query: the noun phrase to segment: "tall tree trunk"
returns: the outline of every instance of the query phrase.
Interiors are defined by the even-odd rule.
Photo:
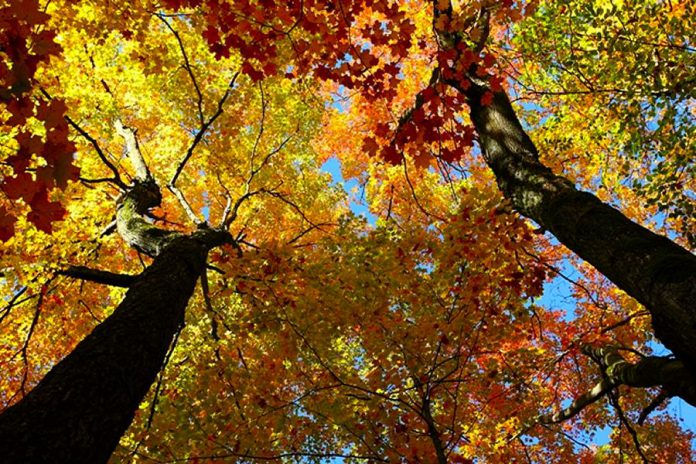
[[[566,178],[556,175],[539,161],[537,149],[523,129],[505,93],[496,91],[491,105],[481,105],[481,98],[488,88],[474,82],[467,90],[454,83],[468,97],[473,122],[479,135],[485,160],[495,174],[499,187],[517,211],[530,218],[549,231],[562,243],[592,265],[647,308],[651,314],[655,333],[664,345],[696,372],[696,256],[664,237],[660,236],[633,222],[616,209],[604,203],[592,194],[580,191]]]
[[[185,310],[200,275],[204,272],[208,250],[231,240],[231,236],[225,231],[203,228],[189,236],[157,228],[143,219],[142,215],[161,200],[158,187],[150,177],[139,181],[124,197],[117,214],[117,226],[122,237],[128,244],[153,256],[155,260],[131,285],[124,299],[111,316],[95,328],[69,355],[56,365],[26,397],[0,415],[0,462],[9,464],[42,463],[81,463],[90,464],[106,462],[134,417],[135,412],[160,370],[174,336],[184,323]]]
[[[106,462],[132,420],[139,405],[159,371],[174,335],[184,320],[184,312],[197,280],[205,265],[206,247],[184,236],[168,246],[128,291],[124,299],[114,312],[78,345],[75,350],[53,368],[38,385],[22,401],[5,411],[0,417],[0,460],[4,463],[93,463]]]

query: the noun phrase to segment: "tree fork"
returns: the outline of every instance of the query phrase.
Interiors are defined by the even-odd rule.
[[[0,455],[3,463],[79,463],[91,464],[107,461],[134,417],[139,405],[162,367],[167,352],[177,331],[183,326],[186,307],[200,275],[205,271],[207,254],[210,249],[233,240],[227,231],[204,227],[189,235],[160,229],[146,221],[142,216],[151,208],[160,204],[161,198],[160,190],[141,162],[137,182],[123,197],[117,212],[117,228],[121,236],[129,245],[154,257],[153,263],[131,283],[124,299],[111,315],[94,329],[73,351],[51,369],[36,387],[19,402],[0,415]],[[133,137],[129,149],[131,158],[134,152],[142,160]]]

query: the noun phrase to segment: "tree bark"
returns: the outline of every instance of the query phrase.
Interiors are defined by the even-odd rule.
[[[208,250],[232,239],[227,232],[204,228],[189,236],[157,228],[143,219],[141,214],[160,202],[159,189],[153,181],[146,180],[136,184],[125,196],[117,214],[118,230],[126,242],[154,257],[154,261],[130,286],[124,299],[114,312],[80,343],[69,355],[56,365],[26,397],[0,415],[0,460],[3,464],[48,463],[81,463],[90,464],[106,462],[134,417],[136,410],[159,372],[174,336],[184,323],[185,310],[199,277],[204,271]]]
[[[185,309],[198,277],[205,267],[206,248],[189,238],[181,238],[166,248],[130,288],[122,302],[113,313],[79,344],[64,360],[57,364],[27,396],[0,416],[0,455],[3,463],[93,463],[106,462],[132,420],[139,405],[159,371],[174,335],[183,323]]]
[[[481,105],[481,99],[488,90],[484,85],[473,83],[466,89],[457,83],[451,83],[468,97],[472,120],[479,135],[485,160],[496,176],[499,187],[517,211],[530,218],[549,231],[562,243],[596,268],[623,290],[644,305],[652,315],[652,321],[656,337],[694,372],[696,372],[696,256],[664,237],[660,236],[633,222],[616,209],[606,204],[590,193],[577,190],[569,180],[555,174],[540,162],[536,148],[522,127],[505,92],[495,92],[491,105]]]

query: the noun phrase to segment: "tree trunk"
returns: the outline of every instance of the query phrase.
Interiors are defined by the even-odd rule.
[[[479,136],[485,160],[495,174],[499,187],[517,211],[530,218],[549,231],[562,243],[596,268],[623,290],[644,305],[650,311],[656,337],[696,373],[696,256],[664,237],[658,235],[633,222],[616,209],[604,203],[590,193],[579,191],[568,179],[554,174],[540,162],[536,148],[522,127],[505,92],[495,92],[491,105],[481,105],[481,99],[487,88],[474,82],[467,90],[454,83],[468,97],[472,119]]]
[[[3,464],[46,463],[94,464],[107,461],[131,422],[139,405],[159,372],[175,334],[183,326],[185,311],[199,276],[205,271],[207,252],[214,247],[233,241],[228,232],[204,227],[190,235],[159,229],[144,219],[143,214],[160,203],[161,198],[157,184],[148,175],[141,175],[134,186],[125,194],[117,212],[117,228],[121,236],[129,245],[154,257],[154,261],[130,286],[124,299],[114,312],[91,333],[65,358],[55,366],[27,396],[0,415],[0,460]]]
[[[0,416],[0,460],[4,463],[92,463],[106,462],[134,417],[135,412],[159,371],[174,335],[183,324],[185,309],[194,289],[197,279],[205,267],[207,246],[191,237],[180,237],[169,244],[129,289],[124,299],[114,312],[78,345],[75,350],[53,368],[27,396]]]

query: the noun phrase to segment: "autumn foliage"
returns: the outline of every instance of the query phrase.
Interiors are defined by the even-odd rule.
[[[491,107],[496,96],[507,94],[546,166],[637,222],[686,248],[694,246],[694,63],[692,2],[574,0],[566,1],[213,0],[61,1],[6,0],[0,7],[0,260],[0,405],[16,404],[121,302],[126,289],[78,279],[67,270],[79,266],[136,276],[152,263],[156,254],[127,245],[114,224],[125,195],[143,180],[129,157],[128,129],[162,195],[161,205],[148,211],[147,223],[183,234],[213,226],[230,232],[231,242],[209,252],[208,264],[156,380],[112,457],[112,462],[255,462],[429,462],[692,463],[693,431],[682,425],[662,386],[617,384],[596,401],[564,416],[564,412],[612,371],[587,347],[611,347],[628,365],[661,353],[646,308],[516,210],[501,193],[481,151],[481,138],[469,113],[472,107]],[[485,88],[472,102],[470,88]]]

